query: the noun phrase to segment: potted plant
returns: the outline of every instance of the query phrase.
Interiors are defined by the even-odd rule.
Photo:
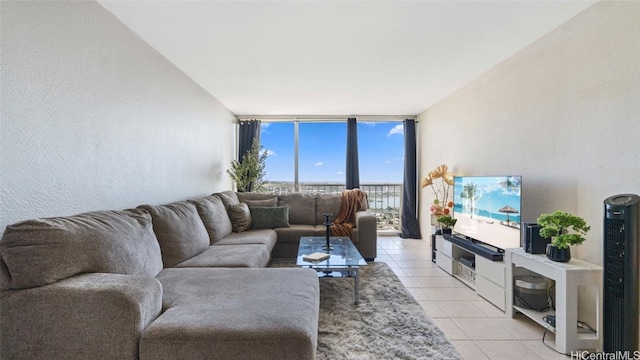
[[[571,259],[570,249],[570,245],[579,245],[586,240],[585,236],[590,229],[583,218],[573,215],[563,211],[556,211],[550,214],[542,214],[537,220],[537,224],[541,227],[540,234],[543,237],[552,239],[551,243],[547,245],[547,257],[553,261],[566,262]]]
[[[241,192],[248,192],[260,190],[263,184],[263,178],[265,175],[266,160],[268,156],[266,151],[261,151],[262,149],[257,139],[254,140],[250,149],[242,158],[241,161],[232,160],[231,164],[231,168],[226,171],[235,183],[238,191]]]
[[[442,234],[451,234],[452,230],[452,228],[456,223],[457,221],[458,220],[449,215],[443,215],[443,216],[438,217],[437,222],[441,224],[442,228],[441,229]]]

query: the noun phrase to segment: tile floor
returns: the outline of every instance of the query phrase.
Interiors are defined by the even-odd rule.
[[[464,358],[469,360],[536,359],[568,359],[563,355],[555,352],[542,343],[544,329],[529,319],[521,315],[512,318],[481,297],[461,282],[446,273],[431,262],[430,246],[427,240],[404,239],[394,236],[378,236],[378,256],[375,261],[385,262],[390,266],[435,323],[445,334]],[[547,333],[545,343],[552,345],[554,337],[552,333]]]

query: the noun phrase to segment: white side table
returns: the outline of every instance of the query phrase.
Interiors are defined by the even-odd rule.
[[[506,312],[512,316],[519,312],[554,332],[555,338],[556,350],[564,354],[568,354],[572,351],[587,349],[602,351],[602,301],[603,297],[602,276],[602,267],[576,259],[572,259],[565,263],[551,261],[544,255],[536,255],[527,253],[521,248],[505,249],[507,303]],[[514,277],[522,273],[522,268],[534,272],[555,281],[555,311],[539,312],[514,305]],[[579,333],[577,325],[578,317],[578,286],[592,286],[597,288],[595,292],[596,316],[596,324],[592,324],[598,333]],[[554,329],[542,319],[546,315],[556,315],[556,325]]]

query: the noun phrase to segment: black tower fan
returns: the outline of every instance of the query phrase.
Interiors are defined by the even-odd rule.
[[[604,202],[604,259],[603,348],[604,352],[628,351],[632,352],[638,350],[639,340],[639,328],[640,318],[639,313],[640,259],[640,197],[632,194],[622,194],[609,197]]]

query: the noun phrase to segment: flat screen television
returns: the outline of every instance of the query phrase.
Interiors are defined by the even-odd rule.
[[[454,205],[453,216],[457,221],[453,229],[454,233],[473,241],[483,243],[500,250],[520,247],[521,205],[521,176],[457,176],[454,180],[454,194],[453,199]]]

